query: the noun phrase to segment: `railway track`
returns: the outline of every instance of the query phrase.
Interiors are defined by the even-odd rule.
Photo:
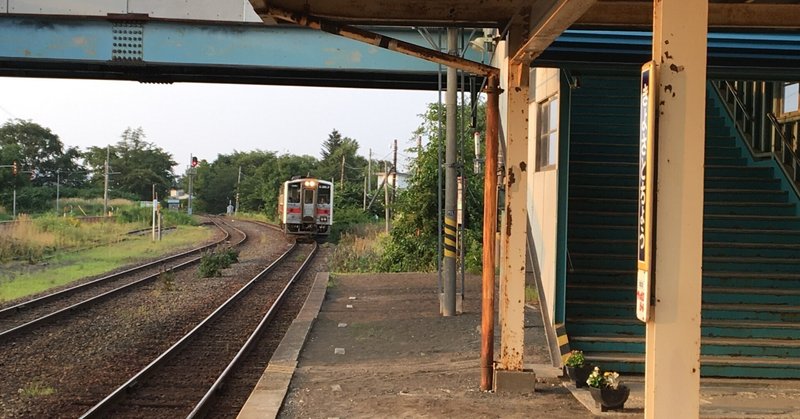
[[[318,249],[317,243],[305,244],[295,243],[289,250],[257,275],[204,320],[157,358],[97,404],[84,413],[83,418],[104,417],[193,417],[205,414],[213,402],[216,394],[259,338],[262,333],[269,327],[281,304],[289,294],[289,290],[312,260]]]
[[[115,273],[57,292],[26,301],[0,310],[0,339],[5,339],[66,315],[158,278],[163,272],[181,269],[198,262],[201,258],[200,253],[228,241],[233,245],[239,245],[248,239],[244,232],[217,219],[211,219],[217,228],[225,232],[225,236],[219,240],[191,250],[140,265],[120,272]]]

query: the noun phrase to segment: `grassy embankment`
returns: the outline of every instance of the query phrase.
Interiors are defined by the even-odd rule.
[[[383,255],[383,243],[388,237],[384,230],[384,224],[369,223],[353,226],[346,232],[341,233],[338,244],[335,248],[330,263],[330,271],[335,272],[375,272],[379,271],[380,262]]]
[[[0,302],[14,299],[44,291],[51,288],[67,284],[84,277],[98,275],[128,264],[157,257],[180,248],[193,247],[211,237],[213,233],[209,228],[179,226],[177,230],[164,235],[161,242],[151,243],[149,235],[132,237],[125,234],[129,231],[144,227],[139,223],[82,223],[71,218],[44,217],[19,223],[0,234]]]

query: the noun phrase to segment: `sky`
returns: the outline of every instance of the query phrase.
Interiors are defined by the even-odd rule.
[[[142,127],[148,141],[169,152],[178,163],[175,171],[179,176],[190,162],[190,154],[209,161],[215,160],[218,154],[255,150],[274,151],[280,154],[312,155],[319,158],[322,144],[334,128],[343,135],[357,140],[360,145],[359,154],[366,157],[371,147],[375,159],[390,158],[392,141],[397,138],[400,150],[399,163],[403,163],[404,149],[417,144],[412,132],[421,125],[426,104],[438,101],[438,93],[434,91],[416,91],[181,83],[169,84],[146,84],[124,81],[21,78],[0,77],[0,125],[13,118],[32,121],[50,129],[65,145],[85,149],[91,146],[104,146],[118,142],[123,131],[128,127]]]

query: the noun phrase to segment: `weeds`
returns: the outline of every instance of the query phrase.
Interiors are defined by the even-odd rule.
[[[202,256],[198,270],[201,277],[205,278],[210,277],[217,277],[222,275],[222,270],[229,267],[233,263],[238,262],[238,250],[228,247],[218,247],[214,250],[206,253]]]
[[[32,382],[27,385],[23,388],[18,389],[18,392],[21,396],[30,398],[47,396],[51,395],[55,393],[55,389],[52,387],[44,384],[40,382]]]
[[[338,244],[333,252],[331,264],[332,270],[338,272],[373,272],[377,271],[383,252],[383,242],[387,236],[383,231],[383,226],[375,224],[368,224],[355,229],[353,233],[343,233]]]
[[[172,269],[168,269],[162,271],[159,276],[160,282],[161,280],[163,290],[169,292],[176,290],[175,281],[175,274]]]
[[[526,285],[525,288],[525,302],[530,304],[534,304],[538,302],[538,291],[536,287],[531,285]]]

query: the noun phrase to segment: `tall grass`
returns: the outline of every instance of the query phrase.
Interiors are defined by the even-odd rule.
[[[15,299],[40,292],[55,287],[68,284],[78,279],[111,271],[123,265],[157,257],[184,248],[197,246],[212,236],[214,231],[203,227],[180,227],[175,232],[165,235],[161,241],[153,243],[148,236],[127,237],[126,241],[72,252],[60,252],[51,259],[47,265],[37,265],[33,266],[23,265],[0,271],[0,302]]]
[[[78,198],[65,198],[60,200],[61,211],[69,215],[76,216],[92,216],[103,215],[104,202],[104,198],[94,198],[90,199]],[[127,199],[115,198],[117,199],[110,199],[108,203],[109,210],[116,212],[118,210],[122,208],[137,206],[139,204]]]
[[[346,232],[342,232],[338,244],[335,248],[331,260],[331,270],[335,272],[377,272],[383,252],[383,242],[389,238],[385,233],[383,224],[369,223],[353,226]]]
[[[24,260],[30,262],[37,262],[59,250],[69,251],[104,244],[119,242],[124,238],[126,232],[136,227],[129,224],[119,224],[112,222],[84,223],[74,218],[50,215],[32,219],[26,215],[19,215],[18,221],[4,227],[3,233],[0,237],[0,263],[7,262],[11,260]]]

